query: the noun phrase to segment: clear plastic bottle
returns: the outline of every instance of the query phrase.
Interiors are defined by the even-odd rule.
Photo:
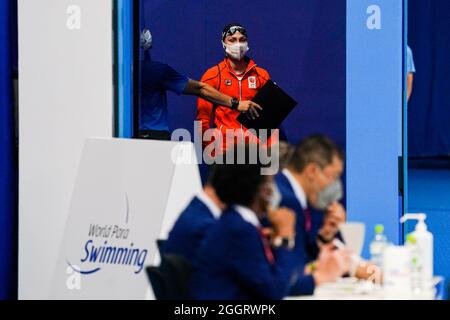
[[[387,245],[387,241],[386,237],[383,232],[384,232],[384,226],[381,224],[379,224],[375,226],[375,236],[370,244],[370,250],[371,260],[374,264],[380,268],[382,268],[383,254],[384,250]]]

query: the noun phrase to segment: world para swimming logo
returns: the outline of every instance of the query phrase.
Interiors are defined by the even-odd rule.
[[[81,249],[82,253],[79,262],[83,265],[88,265],[86,269],[80,267],[76,264],[72,264],[67,258],[66,261],[72,270],[83,275],[90,275],[99,272],[105,265],[129,267],[133,269],[134,274],[138,274],[143,270],[148,253],[147,249],[138,247],[132,242],[128,240],[131,232],[127,225],[125,228],[118,225],[108,225],[90,224],[88,234],[89,239],[85,242]],[[125,224],[128,225],[129,215],[129,207],[128,196],[125,194],[126,208]],[[123,245],[117,245],[110,242],[118,243],[127,243]]]

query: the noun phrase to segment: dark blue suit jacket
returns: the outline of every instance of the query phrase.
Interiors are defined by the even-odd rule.
[[[206,234],[216,222],[215,218],[207,206],[198,198],[194,197],[186,208],[181,214],[170,233],[163,249],[164,253],[176,254],[185,257],[195,267],[197,263],[197,258],[198,250]]]
[[[219,300],[266,299],[281,299],[287,295],[292,275],[293,262],[291,261],[294,257],[293,252],[285,249],[278,249],[273,251],[276,263],[270,264],[266,256],[262,239],[258,229],[243,219],[232,207],[224,212],[219,220],[207,235],[200,251],[198,267],[193,275],[191,285],[191,294],[194,299]]]
[[[304,269],[306,264],[316,259],[319,253],[319,249],[316,243],[316,237],[323,223],[323,213],[311,210],[312,229],[307,233],[305,226],[305,213],[291,186],[289,181],[285,175],[280,172],[275,178],[278,189],[281,195],[280,207],[285,207],[289,208],[295,212],[297,217],[296,224],[296,235],[294,251],[297,257],[295,269],[296,271],[297,279],[292,284],[290,295],[308,295],[313,294],[315,287],[314,278],[310,275],[304,275]]]

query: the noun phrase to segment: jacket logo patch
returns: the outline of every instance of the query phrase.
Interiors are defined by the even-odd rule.
[[[249,89],[256,89],[256,77],[254,76],[250,76],[248,79],[248,85]]]
[[[231,86],[232,85],[232,81],[230,79],[226,79],[225,81],[225,85],[227,86]]]

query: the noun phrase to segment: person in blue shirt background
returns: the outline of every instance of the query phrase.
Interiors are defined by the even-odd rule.
[[[288,243],[281,243],[275,248],[271,247],[269,239],[265,235],[260,220],[268,211],[268,207],[273,190],[273,177],[261,175],[262,164],[238,164],[236,160],[233,164],[216,164],[215,169],[211,183],[220,199],[228,206],[208,233],[199,252],[198,266],[193,275],[191,283],[191,293],[193,299],[220,300],[263,299],[282,299],[287,294],[292,276],[292,269],[294,256]],[[269,218],[274,228],[275,235],[282,238],[294,240],[295,215],[290,209],[282,208],[271,213]],[[229,159],[234,158],[235,153]]]
[[[409,102],[409,100],[412,94],[413,87],[414,75],[416,72],[413,55],[412,49],[408,46],[407,47],[407,98]]]
[[[169,234],[168,238],[163,248],[163,253],[180,255],[187,259],[195,269],[197,265],[197,257],[199,248],[205,237],[216,221],[220,218],[224,205],[218,197],[211,183],[212,176],[214,169],[212,168],[209,173],[208,181],[203,190],[198,195],[194,197],[186,208],[180,215]]]
[[[153,43],[152,36],[149,30],[145,29],[141,35],[141,45],[145,52],[146,59],[141,61],[140,70],[140,81],[141,79],[139,114],[139,131],[138,138],[145,139],[170,140],[170,135],[168,123],[167,96],[167,91],[173,92],[177,94],[194,95],[216,104],[226,106],[244,113],[248,113],[248,116],[252,118],[258,117],[257,109],[262,109],[259,105],[251,101],[240,101],[235,97],[231,97],[218,91],[208,84],[193,80],[181,74],[168,65],[163,63],[152,60],[149,52]]]

